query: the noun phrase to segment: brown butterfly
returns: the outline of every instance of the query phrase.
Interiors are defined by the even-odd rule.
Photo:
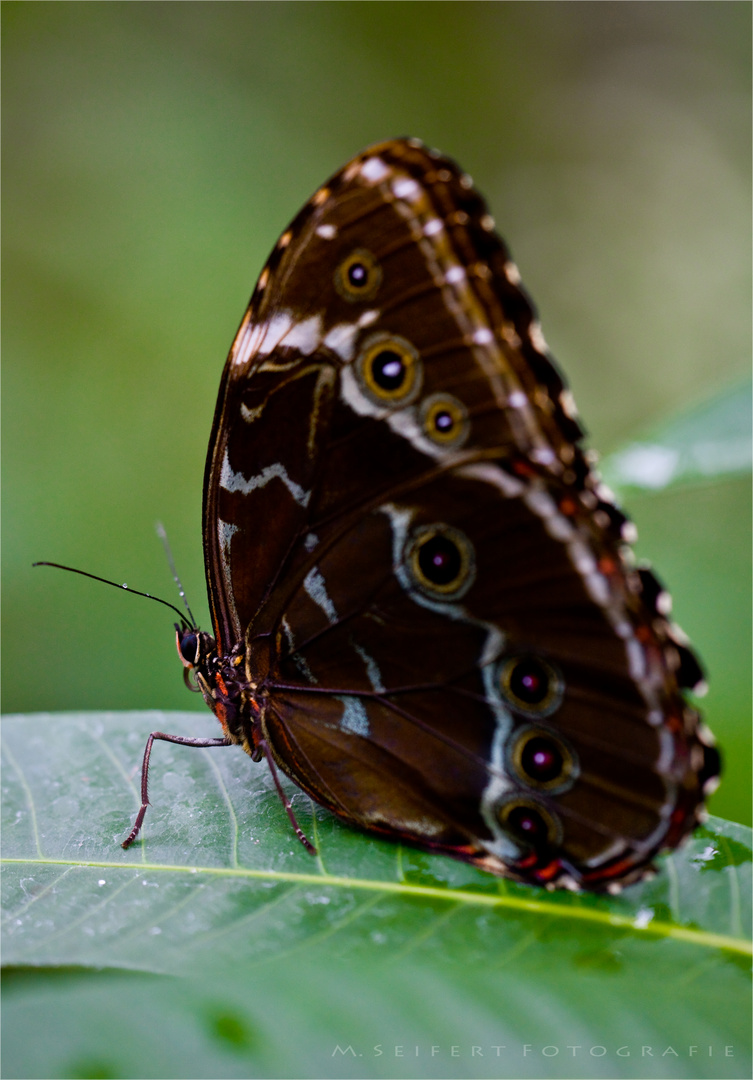
[[[192,741],[154,732],[144,757],[142,808],[126,846],[136,838],[146,809],[148,759],[154,737],[198,746],[240,744],[255,761],[264,756],[318,802],[349,824],[467,861],[496,874],[553,887],[613,889],[643,877],[658,852],[676,847],[698,823],[720,767],[710,736],[681,692],[702,680],[698,663],[668,618],[668,596],[649,570],[635,568],[629,545],[635,533],[589,466],[571,397],[554,366],[517,271],[472,180],[451,161],[410,138],[383,143],[360,153],[316,192],[280,238],[257,284],[224,369],[210,442],[204,486],[204,549],[214,637],[186,624],[178,629],[178,652],[223,728],[223,738]]]

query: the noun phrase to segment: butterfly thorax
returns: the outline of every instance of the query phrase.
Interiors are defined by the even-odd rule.
[[[256,747],[261,731],[259,721],[262,710],[263,693],[259,688],[259,682],[248,675],[245,646],[240,642],[226,655],[220,655],[215,639],[209,634],[193,628],[176,628],[178,652],[183,666],[187,685],[201,693],[206,703],[218,719],[227,738],[242,745],[250,755],[257,757]]]

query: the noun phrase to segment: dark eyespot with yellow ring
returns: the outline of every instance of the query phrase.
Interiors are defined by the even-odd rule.
[[[368,397],[377,404],[403,406],[413,400],[420,390],[422,379],[422,368],[417,350],[404,338],[384,332],[377,332],[366,339],[356,359],[355,368],[361,387]]]
[[[423,432],[434,444],[450,448],[457,448],[463,445],[467,438],[470,430],[470,426],[465,406],[457,399],[448,393],[439,393],[428,396],[421,404],[420,413]]]
[[[367,301],[373,299],[377,292],[382,280],[382,269],[373,255],[365,249],[355,249],[338,266],[334,275],[334,285],[339,295],[349,302]]]
[[[524,796],[515,796],[500,804],[496,810],[496,816],[503,830],[517,843],[526,849],[549,849],[558,847],[562,843],[563,833],[561,822],[555,814],[536,799]]]
[[[561,704],[564,692],[564,680],[551,664],[539,657],[531,656],[512,656],[502,660],[499,667],[499,685],[501,693],[507,703],[515,712],[534,717],[544,717],[552,714]]]
[[[506,753],[509,770],[526,786],[550,793],[558,793],[570,788],[577,777],[579,770],[575,753],[559,736],[543,728],[527,726],[513,734]]]
[[[412,581],[422,593],[435,599],[453,601],[465,594],[475,579],[475,557],[472,545],[466,536],[458,530],[442,523],[418,528],[412,535],[406,551],[405,562]]]

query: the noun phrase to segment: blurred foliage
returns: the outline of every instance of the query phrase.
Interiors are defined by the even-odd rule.
[[[656,490],[680,483],[695,483],[712,479],[750,476],[753,452],[753,438],[751,408],[753,401],[753,387],[750,377],[738,384],[725,387],[722,392],[703,402],[701,406],[687,411],[673,419],[665,420],[657,430],[646,434],[601,462],[600,469],[606,481],[623,491],[629,488]]]
[[[383,137],[412,133],[459,159],[484,192],[543,315],[546,336],[569,378],[596,447],[609,452],[688,403],[701,401],[748,371],[750,347],[750,5],[737,3],[6,3],[2,3],[4,364],[3,373],[3,705],[6,710],[204,707],[183,690],[168,617],[153,605],[57,571],[30,569],[34,559],[56,559],[170,598],[175,594],[152,524],[164,520],[194,612],[207,624],[200,537],[201,480],[212,413],[224,357],[257,275],[279,233],[319,183],[360,148]],[[710,666],[709,722],[728,751],[728,776],[713,804],[716,813],[749,822],[749,498],[744,480],[630,499],[646,549],[674,591],[676,610]]]

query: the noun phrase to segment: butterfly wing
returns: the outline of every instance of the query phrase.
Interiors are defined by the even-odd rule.
[[[555,368],[533,343],[540,334],[529,303],[517,284],[518,272],[497,236],[483,201],[453,163],[406,141],[395,141],[363,152],[319,190],[282,236],[261,276],[225,366],[210,443],[204,490],[205,558],[215,632],[224,643],[238,637],[253,619],[299,525],[311,516],[310,500],[315,473],[319,514],[334,513],[393,487],[395,476],[421,475],[429,464],[457,449],[468,419],[452,413],[460,402],[451,390],[462,380],[476,440],[560,468],[556,451],[581,473],[587,471],[572,443],[581,435],[577,423],[566,415],[570,399]],[[354,358],[367,338],[379,353],[380,335],[402,348],[424,349],[412,381],[385,394]],[[430,359],[432,383],[441,389],[419,415],[410,405],[419,397],[427,402],[422,372]],[[348,405],[331,428],[330,411],[344,401]],[[412,426],[392,439],[396,426]]]
[[[675,844],[692,828],[718,761],[680,689],[698,681],[701,672],[664,617],[665,597],[652,575],[632,569],[626,550],[629,528],[587,465],[568,392],[551,361],[515,268],[470,180],[455,165],[411,140],[383,144],[359,155],[317,192],[281,239],[263,273],[228,359],[218,403],[205,480],[205,551],[214,627],[221,654],[241,654],[254,708],[240,718],[248,747],[264,734],[278,763],[302,788],[349,822],[441,850],[524,880],[601,886],[638,877],[658,849]]]

